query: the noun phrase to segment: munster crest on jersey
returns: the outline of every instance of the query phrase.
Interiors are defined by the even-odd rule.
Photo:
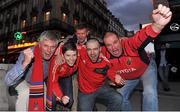
[[[129,58],[126,60],[126,64],[129,65],[130,65],[132,61],[131,58]]]

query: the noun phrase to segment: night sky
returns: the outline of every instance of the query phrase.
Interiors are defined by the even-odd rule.
[[[139,26],[140,22],[142,24],[150,22],[150,15],[152,11],[153,8],[151,0],[106,0],[107,2],[107,6],[108,8],[112,13],[114,15],[118,18],[119,18],[121,22],[125,28],[126,29],[130,31],[134,30],[135,31],[139,30]]]

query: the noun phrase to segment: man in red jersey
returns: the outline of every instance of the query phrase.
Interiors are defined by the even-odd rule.
[[[59,103],[56,101],[59,101],[61,106],[68,107],[68,106],[73,104],[73,100],[71,96],[69,96],[69,95],[73,94],[68,92],[72,92],[72,90],[71,86],[66,86],[62,88],[62,85],[61,88],[58,82],[60,78],[61,79],[65,77],[71,77],[72,74],[76,71],[77,71],[79,59],[77,48],[75,43],[69,42],[67,42],[63,44],[56,53],[56,56],[59,55],[63,56],[65,62],[62,64],[54,64],[53,71],[53,77],[51,82],[53,86],[52,87],[52,91],[55,97],[53,97],[53,109],[55,112],[56,108],[56,103]],[[69,110],[66,108],[62,108],[62,110]],[[65,84],[68,85],[70,84]],[[68,83],[67,81],[66,83]],[[68,88],[69,87],[71,88]],[[56,100],[57,99],[59,100]]]
[[[77,90],[78,86],[77,75],[78,74],[76,71],[72,77],[68,77],[60,79],[59,82],[63,91],[67,91],[67,88],[73,88],[68,90],[69,92],[70,99],[73,99],[72,103],[70,103],[65,107],[67,107],[73,111],[77,111],[77,103],[78,89]],[[86,42],[88,38],[89,30],[88,26],[86,25],[88,24],[83,23],[81,24],[77,24],[79,25],[75,26],[75,35],[67,37],[68,38],[64,40],[66,41],[73,42],[80,46],[84,45]],[[64,60],[62,57],[58,57],[59,62],[58,60],[57,62],[61,64],[65,61]]]
[[[148,111],[154,110],[154,111],[158,110],[157,89],[156,87],[157,81],[153,75],[155,72],[150,61],[147,57],[144,50],[144,47],[161,32],[165,25],[169,23],[170,19],[171,19],[172,13],[169,8],[160,4],[157,9],[153,10],[152,17],[152,24],[144,28],[135,34],[132,38],[124,39],[119,39],[118,35],[112,32],[106,32],[103,40],[107,49],[107,51],[106,55],[110,61],[113,65],[114,71],[115,73],[120,75],[122,78],[127,80],[125,85],[122,88],[118,89],[118,93],[119,91],[123,96],[123,104],[122,109],[125,110],[132,110],[129,100],[129,97],[131,93],[140,80],[143,82],[143,104],[142,106],[143,110],[150,110]]]
[[[122,97],[117,91],[112,88],[107,84],[105,82],[106,77],[110,78],[113,81],[115,81],[115,76],[110,76],[107,72],[110,66],[110,64],[108,60],[101,54],[100,49],[100,44],[97,39],[93,38],[90,38],[86,43],[86,49],[82,50],[84,49],[82,48],[79,53],[81,58],[79,62],[78,79],[79,86],[78,101],[78,110],[81,111],[92,111],[96,100],[97,98],[104,99],[106,104],[107,104],[107,110],[110,111],[116,111],[121,110],[121,105]]]

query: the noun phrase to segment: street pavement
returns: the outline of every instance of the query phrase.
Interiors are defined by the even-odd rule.
[[[169,82],[171,90],[167,92],[163,90],[160,83],[158,85],[158,95],[159,107],[159,111],[180,111],[180,82]],[[140,86],[138,87],[137,87],[130,100],[131,100],[133,108],[136,111],[140,111],[141,109],[142,92],[142,87]]]
[[[167,92],[163,90],[160,83],[158,85],[158,97],[159,107],[159,111],[180,111],[180,82],[170,82],[169,84],[171,88],[171,90]],[[131,99],[130,97],[131,104],[132,102],[133,111],[141,111],[142,98],[142,94],[143,90],[141,85],[138,85],[135,90],[132,94]],[[96,104],[97,110],[104,111],[106,110],[106,107],[103,105],[99,103]],[[100,100],[99,102],[101,102]]]

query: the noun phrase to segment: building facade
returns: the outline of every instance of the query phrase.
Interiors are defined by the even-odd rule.
[[[64,38],[65,36],[73,34],[74,30],[74,26],[80,23],[87,23],[90,28],[92,33],[98,35],[100,38],[106,30],[112,30],[112,29],[117,32],[121,35],[123,35],[123,31],[124,29],[122,25],[110,12],[107,8],[105,0],[1,0],[0,3],[0,55],[6,54],[6,58],[10,50],[7,46],[11,46],[10,48],[14,50],[20,47],[25,47],[21,44],[29,43],[25,45],[33,45],[33,42],[36,42],[39,35],[42,31],[50,29],[60,31],[60,38]],[[22,39],[14,39],[17,35],[19,36],[17,32],[26,32],[22,34]]]
[[[110,31],[114,31],[115,32],[120,36],[126,36],[125,30],[126,31],[123,27],[123,26],[119,20],[119,19],[115,17],[115,16],[111,14],[111,12],[109,12],[110,14],[108,15],[110,15],[108,20],[109,20],[108,28]]]

